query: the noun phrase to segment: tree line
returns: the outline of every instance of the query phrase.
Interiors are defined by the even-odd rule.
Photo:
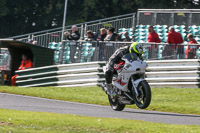
[[[54,28],[61,27],[62,25],[63,15],[65,0],[0,0],[0,38],[4,38],[12,36],[34,32]],[[137,9],[145,9],[143,8],[150,9],[175,9],[173,8],[184,9],[182,8],[190,9],[199,8],[199,0],[139,0],[68,0],[67,19],[67,25],[105,18],[130,13],[137,12]]]

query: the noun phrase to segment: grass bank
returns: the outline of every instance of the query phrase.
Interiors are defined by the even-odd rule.
[[[33,96],[45,98],[62,100],[69,101],[85,103],[104,105],[109,105],[107,98],[107,97],[100,87],[82,87],[68,88],[46,87],[34,87],[26,88],[14,87],[0,86],[0,92],[16,94]],[[146,109],[151,110],[160,111],[171,112],[189,114],[193,114],[200,115],[200,100],[199,95],[200,93],[200,89],[188,88],[152,88],[152,100],[150,106]],[[126,106],[129,108],[138,108],[134,105],[130,105],[132,106]]]
[[[73,115],[59,114],[52,113],[36,112],[20,111],[0,109],[0,131],[8,133],[8,132],[21,133],[32,133],[30,132],[36,133],[34,132],[41,133],[55,133],[60,132],[58,133],[67,132],[89,132],[93,133],[100,132],[116,132],[141,133],[146,133],[144,132],[152,133],[156,133],[165,132],[169,133],[190,132],[195,133],[200,132],[200,126],[192,125],[191,126],[185,125],[176,125],[156,123],[140,121],[132,120],[128,120],[113,118],[105,118],[89,117]]]

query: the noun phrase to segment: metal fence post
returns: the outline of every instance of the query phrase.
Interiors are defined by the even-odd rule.
[[[133,32],[134,34],[135,28],[136,25],[135,24],[136,19],[135,21],[135,14],[133,14],[132,22],[133,20],[132,25]],[[132,36],[133,39],[133,34]]]
[[[85,25],[83,35],[83,40],[84,38],[84,37],[87,31],[87,23],[85,23]]]
[[[83,40],[84,38],[84,25],[82,23],[81,28],[81,35],[80,39]]]
[[[171,13],[171,18],[170,25],[174,25],[174,13]]]
[[[157,12],[154,13],[154,18],[153,25],[156,25],[157,23]]]
[[[137,25],[139,25],[139,20],[140,16],[139,18],[141,12],[138,12],[137,15]]]
[[[188,26],[192,25],[192,13],[189,14],[188,25],[187,25],[187,28],[188,28]],[[188,29],[187,30],[188,30]]]
[[[65,4],[64,11],[63,22],[62,33],[61,37],[62,35],[61,40],[61,48],[62,46],[59,59],[59,63],[62,63],[63,61],[63,55],[65,47],[64,43],[63,42],[64,37],[64,33],[66,18],[67,10],[67,6],[68,0],[65,0]]]

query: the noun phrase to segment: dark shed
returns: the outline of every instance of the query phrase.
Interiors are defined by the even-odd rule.
[[[10,67],[11,72],[11,76],[14,75],[14,72],[19,69],[18,68],[20,65],[22,59],[21,58],[22,54],[26,53],[32,61],[34,65],[34,67],[40,67],[44,66],[53,65],[54,63],[54,50],[47,48],[46,48],[31,44],[18,41],[15,41],[7,39],[0,39],[0,48],[8,48],[9,52],[11,56]]]

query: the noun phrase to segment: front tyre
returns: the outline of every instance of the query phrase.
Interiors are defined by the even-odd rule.
[[[139,96],[136,96],[135,94],[135,100],[136,98],[135,102],[137,106],[138,107],[142,109],[144,109],[148,107],[151,101],[151,90],[149,84],[148,85],[147,81],[143,81],[141,82],[140,82],[137,88]]]
[[[112,98],[108,95],[109,102],[112,109],[116,111],[121,111],[125,108],[125,104],[120,104],[117,98]]]

